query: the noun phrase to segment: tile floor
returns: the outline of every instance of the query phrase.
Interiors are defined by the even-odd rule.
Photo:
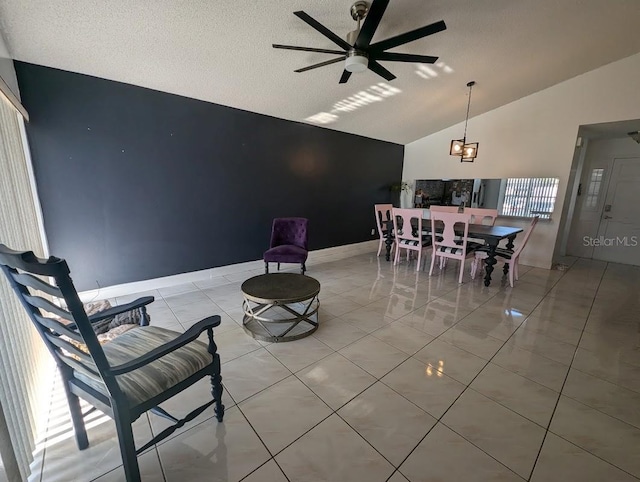
[[[246,272],[151,292],[157,299],[150,309],[153,324],[182,331],[207,314],[221,314],[223,321],[216,334],[222,360],[226,415],[223,423],[217,423],[210,408],[195,421],[138,458],[144,481],[227,481],[268,482],[293,481],[538,481],[631,481],[640,478],[640,333],[638,328],[640,268],[577,259],[566,272],[521,268],[521,279],[513,289],[498,281],[486,289],[479,279],[458,285],[456,263],[430,277],[406,262],[396,267],[371,253],[310,266],[308,274],[322,282],[320,328],[313,336],[286,344],[259,343],[245,334],[241,326],[241,281],[259,272]],[[79,453],[72,438],[64,398],[54,393],[47,436],[39,446],[32,481],[123,481],[123,474],[113,423],[98,413],[88,415],[90,448]],[[180,414],[209,398],[209,383],[205,380],[166,404],[166,410]],[[167,426],[165,421],[149,414],[134,423],[138,444]]]

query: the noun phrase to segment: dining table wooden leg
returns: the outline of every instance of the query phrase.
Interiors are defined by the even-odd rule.
[[[494,266],[497,262],[496,257],[495,259],[496,254],[497,242],[492,242],[488,241],[487,243],[488,247],[487,256],[485,260],[485,270],[484,285],[488,287],[491,282],[491,274],[494,270]]]
[[[386,224],[387,229],[386,230],[385,242],[386,252],[385,256],[386,260],[386,261],[390,261],[390,256],[391,250],[393,243],[393,221],[387,221]]]
[[[516,237],[515,235],[508,237],[507,240],[506,249],[513,251],[514,245],[514,241]],[[505,263],[503,270],[504,275],[507,276],[509,271],[509,263]]]

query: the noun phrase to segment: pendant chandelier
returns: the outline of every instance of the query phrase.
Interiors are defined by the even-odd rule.
[[[461,157],[461,162],[474,162],[477,155],[479,144],[478,142],[472,143],[468,143],[466,138],[468,122],[472,88],[475,84],[475,81],[470,81],[467,85],[469,88],[469,95],[466,115],[465,122],[464,135],[462,139],[455,139],[451,141],[450,151],[450,155]]]

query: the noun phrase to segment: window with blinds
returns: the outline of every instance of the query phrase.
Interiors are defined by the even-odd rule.
[[[509,216],[531,217],[538,216],[542,219],[550,219],[556,201],[559,179],[555,178],[508,178],[504,185],[504,196],[501,206],[500,215]]]
[[[53,361],[36,331],[5,278],[0,276],[0,453],[8,480],[27,480],[36,440],[36,435],[42,428],[49,406],[54,368]],[[20,121],[14,108],[0,94],[0,242],[14,249],[32,250],[42,257],[44,250],[36,205],[24,147]]]

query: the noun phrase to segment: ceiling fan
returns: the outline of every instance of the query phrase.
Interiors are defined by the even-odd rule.
[[[439,57],[389,52],[387,50],[442,31],[446,29],[446,23],[441,21],[371,44],[375,32],[389,3],[389,0],[372,0],[371,5],[364,1],[358,1],[351,6],[350,11],[352,17],[357,23],[357,28],[346,36],[346,41],[321,24],[303,11],[295,11],[295,15],[344,50],[336,50],[273,44],[273,48],[323,53],[340,55],[340,57],[295,70],[296,73],[303,72],[335,63],[345,60],[345,67],[338,83],[346,83],[353,72],[360,72],[369,69],[389,81],[395,79],[395,75],[381,65],[378,61],[390,61],[424,63],[434,63]],[[360,29],[360,23],[364,18],[364,23]]]

